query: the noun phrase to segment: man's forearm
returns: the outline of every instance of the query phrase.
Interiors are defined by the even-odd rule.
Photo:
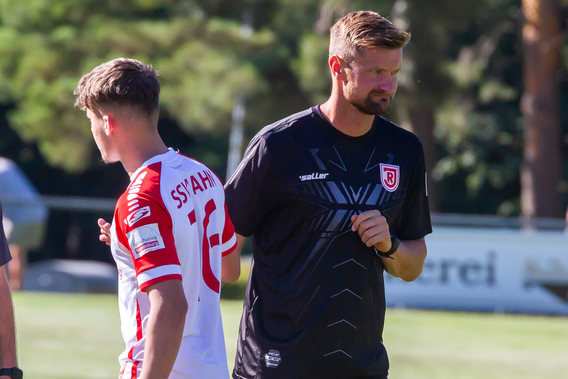
[[[173,281],[168,281],[153,286],[162,287],[161,291],[153,290],[149,293],[151,307],[147,327],[144,357],[140,379],[167,379],[172,369],[176,359],[182,339],[187,308],[185,297],[175,298],[177,288],[168,285],[177,284],[181,287],[181,282]],[[181,294],[183,297],[183,289]]]
[[[426,245],[424,239],[412,240],[402,241],[398,249],[391,257],[392,258],[381,257],[386,272],[395,277],[397,277],[409,282],[418,278],[422,271],[427,252]]]
[[[183,333],[183,323],[179,326],[180,323],[175,320],[167,321],[168,317],[151,314],[148,322],[146,339],[145,344],[145,354],[140,379],[161,378],[167,379],[171,371],[177,357]]]
[[[237,241],[237,245],[234,251],[229,254],[229,255],[222,258],[222,283],[233,282],[239,279],[241,269],[240,264],[241,251],[247,240],[247,238],[236,233]]]
[[[1,367],[9,368],[17,366],[16,349],[15,335],[14,316],[10,290],[6,280],[3,267],[0,267],[0,361]]]

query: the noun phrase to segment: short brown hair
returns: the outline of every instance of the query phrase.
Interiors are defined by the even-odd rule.
[[[96,113],[100,108],[116,106],[129,106],[138,107],[145,111],[150,116],[158,109],[160,86],[157,73],[151,66],[134,59],[118,58],[97,66],[90,72],[82,76],[74,93],[77,97],[75,104],[83,110],[88,109]]]
[[[398,49],[404,47],[410,39],[411,34],[396,27],[389,20],[377,13],[372,11],[358,11],[347,14],[336,22],[330,30],[330,39],[329,56],[336,55],[349,62],[354,59],[358,51],[366,47],[380,47],[390,49]]]

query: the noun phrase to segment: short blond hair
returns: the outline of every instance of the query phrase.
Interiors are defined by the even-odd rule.
[[[100,108],[122,106],[129,106],[141,109],[151,116],[158,110],[160,87],[157,73],[151,66],[134,59],[118,58],[102,64],[96,67],[81,78],[74,92],[77,97],[75,105],[83,110],[89,109],[97,114]]]
[[[396,27],[388,20],[377,12],[369,11],[352,12],[339,19],[333,26],[330,31],[330,37],[329,56],[337,55],[348,62],[352,61],[360,50],[367,47],[380,47],[390,49],[398,49],[404,47],[411,38],[411,34]]]

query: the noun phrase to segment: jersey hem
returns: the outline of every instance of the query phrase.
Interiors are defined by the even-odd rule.
[[[236,240],[234,244],[231,248],[222,253],[222,257],[225,257],[229,255],[236,250],[237,244]]]
[[[141,291],[146,292],[147,287],[162,282],[170,280],[182,280],[182,276],[178,274],[170,274],[172,275],[167,275],[152,279],[141,284],[140,283],[140,287]]]

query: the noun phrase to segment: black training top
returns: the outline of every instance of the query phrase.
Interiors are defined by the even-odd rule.
[[[241,323],[233,378],[384,378],[388,372],[388,358],[382,342],[385,302],[382,262],[373,249],[366,247],[357,233],[351,231],[351,215],[378,208],[385,216],[393,233],[401,240],[419,239],[432,232],[425,185],[426,175],[422,145],[415,136],[381,117],[376,117],[371,130],[363,136],[351,137],[343,134],[326,121],[317,106],[265,127],[251,140],[241,164],[226,186],[226,203],[237,234],[253,237],[253,263]]]
[[[2,206],[0,202],[0,267],[7,263],[7,262],[11,260],[11,256],[10,254],[8,245],[4,231],[2,223],[2,219],[3,215],[2,210]]]

